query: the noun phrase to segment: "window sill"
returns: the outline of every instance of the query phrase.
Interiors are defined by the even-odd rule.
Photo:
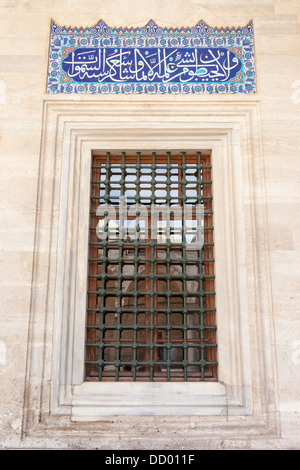
[[[101,417],[114,416],[138,416],[145,415],[158,416],[169,415],[218,416],[232,414],[230,410],[233,406],[241,408],[239,414],[248,414],[247,409],[241,410],[243,400],[238,400],[236,395],[234,404],[231,396],[231,404],[228,395],[228,390],[221,382],[181,383],[170,382],[166,383],[157,382],[147,383],[137,382],[133,383],[115,382],[85,382],[73,387],[71,411],[71,421],[95,421]]]

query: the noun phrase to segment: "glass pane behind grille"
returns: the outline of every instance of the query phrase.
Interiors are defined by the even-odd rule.
[[[87,306],[86,361],[86,380],[108,381],[194,381],[217,380],[217,356],[215,312],[213,237],[212,173],[210,157],[201,153],[159,154],[142,152],[134,155],[124,153],[94,155],[92,161],[88,290]]]

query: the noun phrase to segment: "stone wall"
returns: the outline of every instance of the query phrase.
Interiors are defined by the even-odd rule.
[[[72,0],[47,2],[35,0],[0,0],[1,15],[0,60],[0,121],[1,184],[2,192],[0,218],[1,257],[0,368],[0,447],[7,448],[165,448],[197,449],[206,448],[300,448],[299,420],[300,416],[300,297],[299,293],[300,277],[300,200],[299,185],[300,63],[299,56],[300,8],[298,0],[171,0],[161,2],[154,0]],[[160,26],[193,26],[201,19],[211,26],[245,26],[252,18],[254,23],[257,82],[256,100],[259,108],[262,140],[260,144],[264,165],[267,218],[260,230],[267,230],[268,245],[259,247],[265,254],[270,267],[272,318],[274,329],[276,384],[276,413],[279,417],[279,431],[275,434],[257,436],[254,432],[245,437],[226,431],[226,425],[230,419],[224,416],[218,434],[211,428],[209,435],[198,431],[198,418],[178,417],[169,422],[165,417],[152,416],[142,420],[134,415],[129,423],[123,416],[101,422],[101,436],[85,423],[81,423],[82,437],[75,437],[74,427],[62,438],[55,434],[56,420],[52,417],[48,424],[49,433],[39,436],[25,433],[24,419],[24,407],[26,403],[26,375],[28,343],[33,334],[30,328],[31,293],[34,249],[36,230],[38,176],[44,101],[49,99],[45,92],[47,72],[50,26],[51,18],[60,26],[92,26],[102,18],[110,26],[144,26],[151,18]],[[67,96],[64,101],[83,102],[90,100],[101,105],[102,96]],[[244,97],[224,96],[223,102],[233,103]],[[146,103],[149,97],[140,96],[133,98]],[[219,96],[210,96],[209,101],[218,103]],[[208,96],[196,96],[200,105]],[[212,419],[207,417],[208,429]],[[180,98],[173,96],[175,104]],[[127,96],[128,104],[133,97]]]

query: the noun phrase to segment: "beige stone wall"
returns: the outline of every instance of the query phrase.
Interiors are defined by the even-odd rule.
[[[142,26],[152,19],[161,26],[193,26],[201,19],[213,26],[245,26],[252,18],[254,22],[257,81],[257,94],[260,110],[267,208],[269,246],[259,248],[267,250],[271,271],[273,312],[278,380],[278,411],[280,418],[280,436],[270,438],[253,436],[241,440],[226,433],[222,439],[188,434],[192,424],[185,428],[176,442],[183,448],[227,447],[260,448],[300,448],[299,420],[300,416],[300,238],[300,183],[299,142],[300,110],[300,5],[298,0],[164,0],[63,0],[0,0],[0,125],[1,183],[0,238],[1,242],[0,317],[0,447],[43,447],[110,446],[133,448],[138,445],[156,448],[172,448],[168,427],[159,438],[160,418],[150,418],[141,425],[137,418],[132,418],[131,438],[127,436],[123,421],[119,419],[121,438],[114,431],[111,440],[91,442],[83,438],[55,439],[24,438],[22,431],[24,398],[35,228],[37,190],[42,123],[43,103],[49,97],[45,94],[50,26],[51,17],[60,26],[91,26],[101,19],[111,26]],[[242,98],[228,95],[221,98],[225,101],[232,101]],[[68,100],[84,101],[87,97],[67,97]],[[100,96],[88,96],[89,100],[102,102]],[[110,424],[105,424],[105,431],[108,437]],[[217,101],[220,97],[210,96],[211,101]],[[199,103],[208,96],[198,96]],[[140,95],[140,101],[149,99]],[[149,436],[144,440],[139,436]],[[136,436],[132,431],[135,425]]]

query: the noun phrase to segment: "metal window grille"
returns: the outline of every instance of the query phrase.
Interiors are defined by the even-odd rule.
[[[99,154],[92,157],[87,313],[86,354],[86,380],[107,381],[217,381],[216,311],[215,307],[212,184],[212,172],[210,156],[187,152],[161,154],[141,152],[127,154],[123,152]]]

